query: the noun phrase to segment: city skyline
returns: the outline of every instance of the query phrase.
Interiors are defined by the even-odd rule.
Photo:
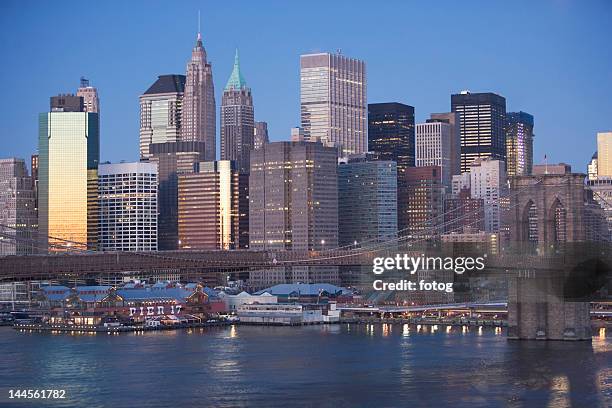
[[[27,157],[36,152],[36,115],[44,109],[48,96],[74,89],[80,76],[86,76],[99,91],[101,103],[101,161],[137,160],[138,154],[138,97],[162,74],[182,74],[197,31],[197,10],[202,9],[202,38],[217,78],[227,77],[231,71],[234,47],[238,46],[245,57],[257,107],[256,120],[269,122],[271,141],[289,140],[290,127],[299,124],[299,55],[311,52],[334,52],[339,47],[345,55],[362,60],[368,65],[368,103],[395,101],[415,106],[417,124],[434,112],[450,110],[450,95],[467,88],[474,92],[494,92],[506,97],[509,111],[526,110],[536,117],[534,163],[541,163],[545,153],[552,162],[568,162],[578,171],[586,171],[586,165],[595,148],[594,134],[609,129],[610,107],[605,97],[612,89],[609,66],[612,59],[604,40],[610,29],[596,22],[612,12],[604,3],[589,10],[578,9],[575,4],[519,6],[502,15],[495,14],[496,7],[488,5],[472,11],[482,18],[497,17],[501,26],[508,28],[514,14],[533,11],[524,15],[522,32],[496,39],[478,39],[482,29],[473,28],[464,34],[482,48],[459,55],[449,42],[421,23],[394,28],[393,34],[372,29],[357,33],[352,28],[343,34],[335,28],[272,41],[272,37],[281,30],[289,13],[265,6],[251,11],[252,5],[244,4],[235,19],[269,19],[277,25],[260,31],[258,36],[245,36],[242,29],[229,34],[214,17],[223,13],[226,6],[193,2],[180,10],[163,10],[159,7],[144,8],[141,3],[124,4],[118,14],[116,4],[91,6],[91,11],[99,21],[74,21],[75,28],[87,23],[92,34],[85,39],[67,38],[75,46],[58,61],[53,61],[53,52],[59,53],[56,42],[33,42],[27,52],[38,52],[40,64],[26,66],[27,57],[13,40],[1,46],[6,55],[16,56],[0,69],[4,77],[14,77],[17,71],[31,79],[26,90],[18,80],[6,84],[9,92],[19,86],[15,100],[5,100],[0,107],[5,135],[1,156]],[[53,18],[40,19],[55,13],[70,13],[70,4],[63,4],[53,12],[44,3],[23,13],[28,19],[16,17],[17,3],[6,3],[2,19],[7,20],[2,29],[13,38],[26,40],[48,27]],[[410,35],[427,38],[414,43],[410,51],[380,42],[386,35]],[[184,22],[173,29],[159,29],[142,33],[137,30],[164,17],[173,13]],[[111,16],[134,23],[131,29],[98,27]],[[430,6],[395,5],[408,12],[418,15],[434,11]],[[566,122],[558,119],[566,107],[569,100],[577,120]],[[501,52],[505,46],[529,38],[515,55]],[[534,70],[517,70],[516,60],[530,56]],[[545,15],[551,24],[544,33],[535,27],[535,20]],[[449,5],[449,14],[458,20],[470,10],[454,10],[459,6]],[[327,17],[315,17],[307,12],[304,16],[323,28]],[[482,64],[487,54],[501,50],[489,67]],[[365,18],[363,11],[347,11],[347,22],[352,18]],[[387,11],[393,5],[387,4],[370,11],[376,15]],[[590,56],[600,63],[582,65],[579,60]],[[91,53],[90,44],[95,44],[98,58],[83,58]],[[217,82],[215,97],[219,102],[222,88]],[[276,62],[271,66],[259,62],[271,57]],[[450,69],[440,66],[447,60],[455,60]],[[577,13],[589,19],[588,23],[578,22]],[[552,72],[559,64],[566,68]],[[441,26],[447,17],[441,13]],[[126,50],[138,50],[132,56]],[[331,3],[332,11],[340,6]]]

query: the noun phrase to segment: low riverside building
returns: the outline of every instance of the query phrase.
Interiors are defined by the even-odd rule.
[[[239,307],[246,304],[277,304],[278,300],[277,296],[274,296],[266,292],[257,295],[244,292],[234,295],[221,292],[218,295],[220,299],[222,299],[225,305],[225,311],[232,313],[236,313]]]
[[[224,308],[224,303],[213,290],[196,284],[183,285],[166,282],[159,282],[154,285],[128,284],[124,287],[117,289],[111,286],[80,286],[73,288],[62,286],[50,286],[42,287],[37,297],[38,304],[45,312],[45,318],[51,324],[67,324],[97,326],[111,319],[124,323],[137,324],[144,323],[148,320],[154,318],[173,319],[169,316],[185,317],[189,320],[200,320],[212,314],[222,312]]]
[[[314,283],[310,284],[302,283],[296,283],[294,284],[281,284],[256,292],[255,295],[260,295],[264,293],[268,293],[278,298],[278,303],[298,303],[302,304],[319,303],[326,303],[330,301],[334,301],[340,303],[352,303],[356,294],[351,290],[326,283]]]
[[[296,325],[315,324],[339,322],[339,310],[336,309],[336,303],[331,303],[323,307],[319,305],[285,304],[244,304],[239,306],[237,310],[241,323],[268,325]]]

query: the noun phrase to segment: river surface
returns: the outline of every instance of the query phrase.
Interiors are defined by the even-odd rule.
[[[612,339],[603,332],[597,333],[592,342],[536,342],[508,341],[501,329],[453,328],[440,327],[436,330],[405,325],[369,325],[344,324],[300,327],[270,327],[238,326],[175,331],[117,334],[63,334],[20,332],[0,326],[0,407],[232,407],[237,406],[274,407],[491,407],[612,407]],[[66,400],[12,400],[8,398],[10,389],[66,389]]]

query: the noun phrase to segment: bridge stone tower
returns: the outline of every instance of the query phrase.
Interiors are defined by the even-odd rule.
[[[553,267],[550,260],[560,256],[559,252],[587,239],[588,215],[584,182],[585,174],[572,173],[568,165],[544,166],[534,166],[534,175],[513,177],[510,181],[511,189],[508,214],[511,240],[509,248],[518,255],[533,256],[537,260],[532,269],[521,270],[509,279],[508,300],[508,337],[512,339],[591,340],[589,303],[585,301],[570,301],[565,297],[571,265],[555,262]]]

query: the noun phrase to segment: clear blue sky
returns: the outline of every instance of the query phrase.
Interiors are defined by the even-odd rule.
[[[541,162],[545,152],[551,162],[566,161],[582,172],[595,149],[595,132],[612,129],[612,1],[451,1],[447,2],[365,1],[99,1],[4,1],[0,2],[0,76],[3,90],[0,100],[0,157],[27,157],[37,149],[37,113],[47,111],[50,95],[75,91],[83,74],[99,89],[101,100],[101,161],[137,160],[138,154],[138,96],[150,86],[159,74],[183,73],[197,34],[197,10],[202,11],[202,35],[213,70],[219,106],[221,91],[231,71],[235,46],[240,48],[243,73],[254,94],[256,120],[268,121],[272,140],[289,139],[289,128],[299,124],[299,54],[308,52],[341,50],[344,54],[367,61],[369,102],[399,101],[416,107],[417,121],[423,121],[430,113],[450,110],[450,94],[465,89],[496,92],[506,97],[509,111],[523,110],[535,115],[535,162]]]

